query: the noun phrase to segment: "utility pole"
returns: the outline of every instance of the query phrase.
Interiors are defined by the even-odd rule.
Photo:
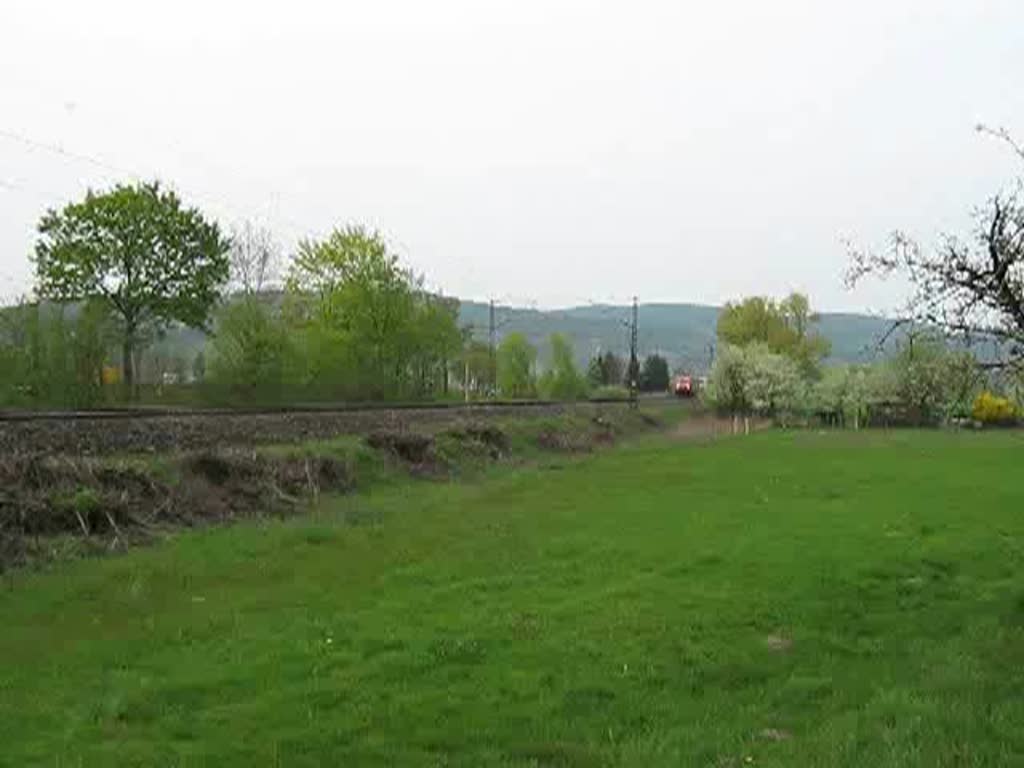
[[[638,346],[638,304],[637,297],[633,296],[632,313],[630,328],[630,348],[629,383],[630,407],[634,409],[638,407],[638,389],[640,369],[637,346]]]
[[[496,330],[495,303],[492,298],[489,303],[489,369],[490,387],[489,396],[494,397],[497,391],[496,382]]]

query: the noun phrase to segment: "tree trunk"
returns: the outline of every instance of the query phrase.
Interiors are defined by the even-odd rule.
[[[135,335],[134,328],[129,327],[125,332],[122,349],[123,382],[126,399],[133,401],[136,395],[135,376]]]

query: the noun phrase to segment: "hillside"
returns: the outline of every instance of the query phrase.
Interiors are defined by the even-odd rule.
[[[571,337],[581,364],[599,351],[611,351],[621,355],[628,353],[628,329],[626,325],[631,311],[627,306],[595,305],[548,311],[500,306],[496,311],[499,338],[511,332],[521,332],[543,350],[548,336],[556,331]],[[674,369],[702,370],[707,367],[719,312],[719,307],[696,304],[642,304],[639,308],[639,343],[641,356],[655,352],[665,355]],[[855,362],[869,360],[877,343],[889,326],[889,321],[872,316],[844,313],[823,313],[817,326],[819,331],[832,342],[831,362]],[[462,324],[471,326],[477,339],[487,340],[489,306],[485,303],[468,301],[461,305]]]

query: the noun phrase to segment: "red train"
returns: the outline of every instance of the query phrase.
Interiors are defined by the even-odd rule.
[[[693,377],[689,375],[678,375],[673,381],[673,391],[676,396],[686,398],[690,398],[695,396],[697,392],[697,383]]]

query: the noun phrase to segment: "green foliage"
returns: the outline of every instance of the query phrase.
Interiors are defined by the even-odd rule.
[[[103,301],[120,322],[122,335],[124,378],[129,388],[134,382],[134,357],[138,341],[174,322],[203,329],[229,275],[228,250],[230,246],[215,223],[208,222],[197,209],[184,207],[175,192],[161,189],[158,183],[119,185],[104,193],[89,191],[83,201],[67,205],[62,211],[50,210],[41,218],[34,257],[38,295],[61,303],[86,299]]]
[[[874,383],[877,377],[869,366],[842,365],[825,368],[822,378],[814,384],[810,394],[810,407],[819,413],[836,416],[844,423],[856,429],[865,421],[867,408],[873,397]]]
[[[611,385],[598,387],[591,390],[588,396],[592,399],[599,400],[610,400],[614,399],[621,400],[625,400],[629,398],[630,394],[628,389],[621,385]]]
[[[559,400],[574,400],[587,396],[587,383],[576,367],[573,350],[571,343],[565,336],[555,333],[548,339],[551,347],[551,365],[541,378],[539,385],[541,393],[545,398]]]
[[[1021,748],[1024,672],[1020,659],[1024,522],[1018,506],[1021,436],[1013,433],[970,435],[902,431],[831,435],[772,433],[702,445],[657,440],[559,465],[558,472],[506,467],[475,483],[405,483],[325,501],[311,517],[187,533],[116,557],[86,559],[51,572],[12,575],[1,593],[0,745],[9,765],[422,766],[754,766],[863,767],[1012,765]]]
[[[742,347],[728,345],[720,347],[709,375],[707,387],[702,393],[702,397],[708,405],[722,412],[733,414],[749,413],[752,407],[752,399],[750,378],[752,373],[745,353]]]
[[[85,408],[98,404],[104,399],[102,372],[110,340],[110,324],[106,305],[101,302],[87,302],[73,309],[57,305],[23,304],[7,308],[0,313],[0,404],[33,407]]]
[[[536,383],[533,370],[537,356],[537,352],[524,335],[519,333],[511,333],[504,338],[497,348],[497,374],[499,391],[503,397],[514,398],[524,398],[536,396]]]
[[[465,394],[472,397],[483,397],[489,394],[491,375],[491,360],[490,349],[487,343],[469,339],[465,343],[455,363],[454,377],[460,382]]]
[[[965,350],[949,351],[944,364],[945,372],[946,409],[947,414],[954,417],[962,418],[969,415],[976,397],[981,391],[985,383],[985,376],[973,354]]]
[[[462,343],[462,336],[457,325],[459,302],[454,299],[436,296],[421,290],[415,293],[412,323],[412,351],[410,364],[412,368],[412,394],[420,399],[438,395],[447,395],[449,391],[449,372],[450,362],[458,357]]]
[[[446,394],[452,362],[458,358],[463,339],[457,325],[458,301],[433,295],[423,288],[423,281],[401,266],[397,257],[389,251],[381,235],[356,225],[336,230],[324,241],[302,241],[288,275],[284,317],[298,344],[303,389],[314,396],[335,399],[388,399]]]
[[[1006,398],[1000,397],[986,391],[979,394],[974,401],[971,413],[974,419],[988,425],[1006,426],[1015,424],[1020,419],[1020,412],[1013,402]]]
[[[744,347],[726,346],[719,350],[704,395],[705,401],[720,411],[732,414],[749,414],[756,413],[785,420],[806,410],[808,399],[807,387],[797,363],[787,356],[772,352],[765,343],[755,343]]]
[[[640,390],[647,392],[664,392],[669,389],[670,381],[670,373],[668,361],[663,357],[657,354],[653,354],[645,357],[640,376]]]
[[[245,296],[222,308],[218,313],[215,332],[209,346],[210,356],[208,372],[204,370],[208,392],[216,399],[230,402],[267,403],[278,402],[294,391],[288,388],[294,381],[297,352],[288,329],[271,307],[252,296]]]
[[[884,363],[875,381],[875,400],[898,403],[905,409],[911,422],[921,424],[937,423],[948,412],[949,394],[949,380],[947,374],[949,351],[944,341],[936,336],[914,334],[901,343],[895,355]]]
[[[589,384],[598,388],[602,386],[609,387],[621,386],[625,376],[625,366],[623,361],[612,352],[600,353],[590,360],[587,376]]]
[[[812,326],[818,319],[810,310],[808,299],[802,294],[795,293],[780,302],[764,297],[749,297],[738,303],[730,302],[724,306],[718,318],[717,331],[719,340],[723,343],[741,347],[757,342],[763,343],[772,352],[785,355],[797,362],[804,376],[813,377],[817,375],[821,361],[828,355],[830,348],[828,340],[812,331]]]

